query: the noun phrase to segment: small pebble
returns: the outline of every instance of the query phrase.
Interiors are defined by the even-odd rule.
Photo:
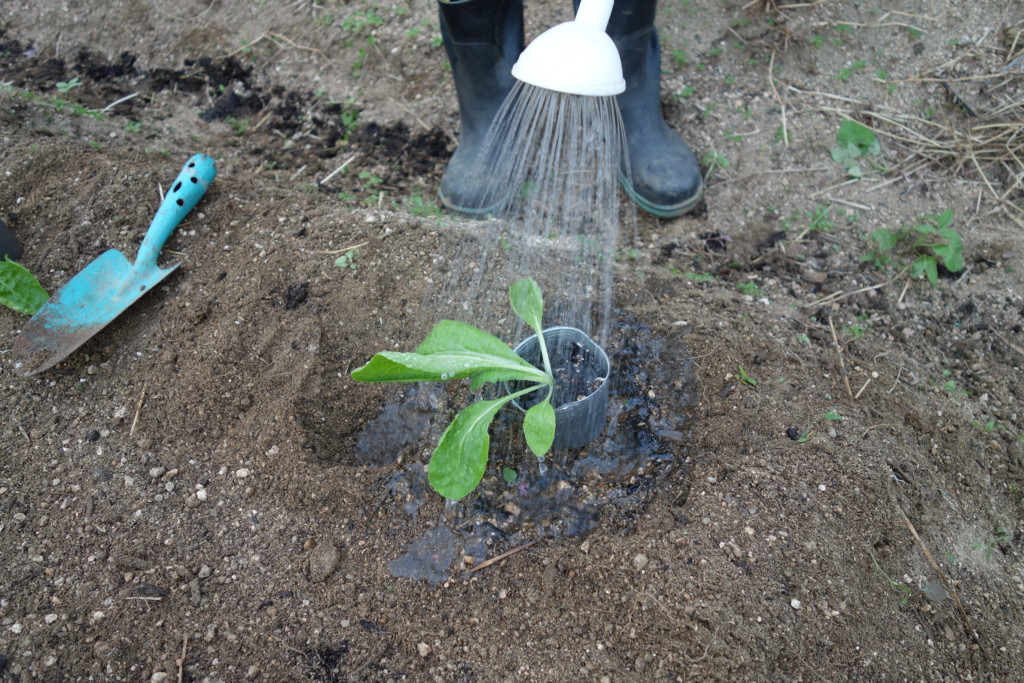
[[[247,468],[240,468],[235,472],[236,478],[247,478],[250,474],[250,470]]]
[[[153,479],[158,478],[162,476],[166,472],[166,468],[160,466],[156,467],[150,469],[149,474]]]
[[[798,610],[802,608],[802,603],[799,599],[793,598],[790,603],[792,608],[796,610]]]
[[[638,554],[633,558],[633,563],[635,567],[638,571],[642,571],[649,565],[649,560],[647,556],[643,554]]]
[[[333,543],[321,543],[311,553],[309,561],[309,570],[310,578],[316,582],[323,582],[336,570],[341,558],[341,552]]]
[[[426,658],[431,653],[431,649],[429,645],[423,642],[422,642],[417,645],[417,649],[420,657]]]
[[[150,683],[166,683],[169,679],[169,675],[165,672],[156,672],[152,674],[150,679]]]
[[[205,488],[196,491],[195,495],[198,500],[203,501],[207,500],[208,494]]]

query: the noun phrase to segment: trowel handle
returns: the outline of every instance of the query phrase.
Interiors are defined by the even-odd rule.
[[[214,160],[207,155],[197,154],[190,158],[166,194],[163,201],[150,225],[139,249],[135,264],[136,268],[154,268],[159,254],[170,235],[189,212],[202,198],[216,175]]]

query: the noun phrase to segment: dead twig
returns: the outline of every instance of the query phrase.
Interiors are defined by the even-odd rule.
[[[1021,347],[1012,342],[999,332],[993,331],[994,335],[1010,348],[1023,356],[1024,356],[1024,348]]]
[[[972,625],[969,617],[956,591],[932,556],[929,550],[920,537],[915,527],[898,504],[896,507],[922,551],[926,559],[952,598],[959,614],[966,634],[973,642],[980,645],[979,635]]]
[[[187,653],[188,639],[188,634],[184,634],[181,658],[177,662],[178,669],[177,674],[177,683],[183,683],[184,678],[183,675],[183,669]]]
[[[351,156],[338,167],[317,183],[320,187],[326,183],[339,173],[344,171],[355,159],[359,157],[359,152]]]
[[[831,314],[828,321],[831,332],[837,353],[838,360],[845,386],[849,396],[853,399],[853,394],[843,356],[842,348],[839,342],[837,334],[833,322]]]
[[[99,111],[103,113],[108,113],[116,106],[132,99],[138,96],[139,94],[137,91],[126,96],[112,102],[101,109]]]
[[[828,303],[833,303],[857,294],[879,289],[889,285],[893,283],[909,271],[910,266],[907,266],[894,277],[882,283],[849,291],[836,292],[806,305],[806,307],[812,307]]]
[[[470,570],[470,573],[474,573],[499,562],[514,554],[515,554],[532,546],[540,541],[535,539],[499,555],[489,559],[477,565]]]
[[[130,428],[129,435],[133,435],[140,415],[146,393],[147,381],[144,381],[142,390],[137,404],[137,408]]]
[[[715,642],[719,628],[717,626],[711,638],[705,648],[703,653],[700,657],[694,658],[687,657],[688,661],[693,664],[698,663],[704,660],[707,656],[711,645]]]
[[[363,242],[363,243],[337,250],[327,251],[314,251],[311,253],[326,255],[338,255],[346,253],[365,246],[369,242]]]
[[[853,397],[855,400],[860,398],[861,395],[873,379],[869,376],[858,392]]]

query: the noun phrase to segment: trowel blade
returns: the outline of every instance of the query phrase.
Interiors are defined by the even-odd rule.
[[[28,321],[13,344],[14,369],[17,374],[27,376],[44,371],[65,358],[109,323],[123,311],[177,268],[177,264],[165,269],[157,267],[138,269],[118,250],[109,250],[96,259],[65,285]]]

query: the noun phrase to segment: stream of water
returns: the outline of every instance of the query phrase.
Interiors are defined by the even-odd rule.
[[[620,206],[619,173],[627,173],[624,129],[614,97],[588,97],[565,94],[519,83],[508,97],[490,129],[484,152],[489,183],[480,205],[488,208],[487,217],[471,225],[475,236],[449,255],[451,272],[439,284],[422,310],[470,322],[503,338],[523,332],[508,311],[507,289],[512,282],[528,275],[538,281],[544,293],[546,308],[545,323],[578,327],[603,344],[610,322],[613,264],[619,244],[619,224],[635,230],[635,217],[631,208]]]

